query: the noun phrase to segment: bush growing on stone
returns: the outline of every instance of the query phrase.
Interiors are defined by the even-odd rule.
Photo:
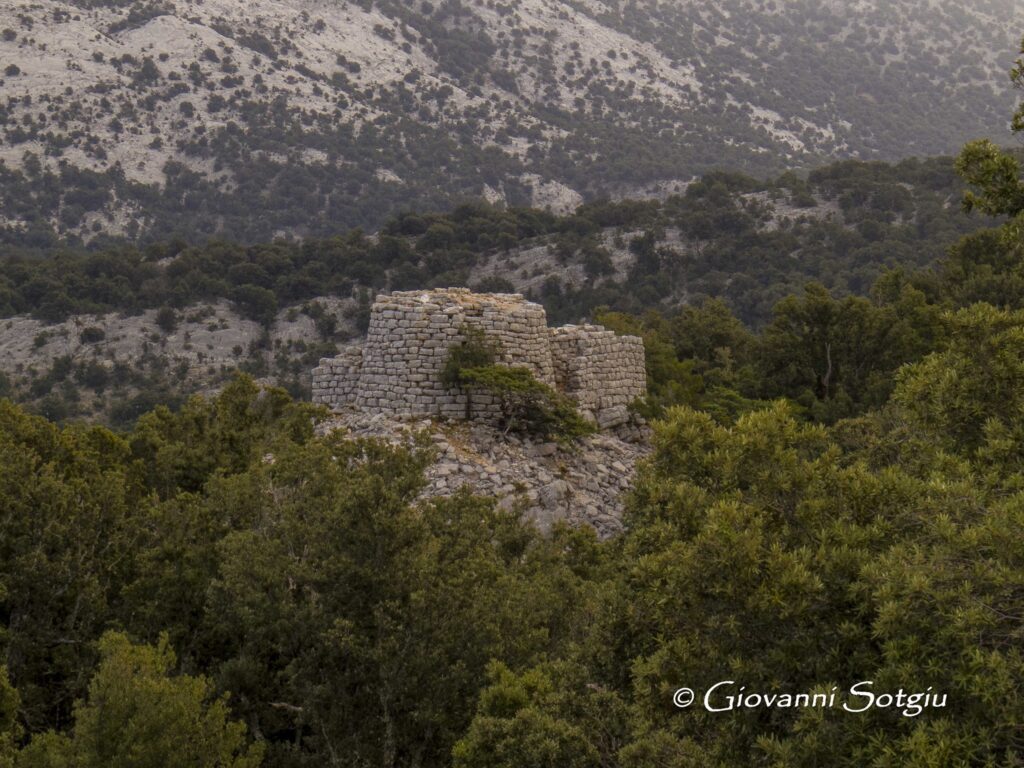
[[[496,363],[501,351],[499,345],[491,341],[481,329],[471,326],[463,326],[460,330],[463,341],[450,349],[448,359],[442,372],[442,380],[446,386],[462,389],[467,393],[466,418],[472,418],[473,393],[484,393],[498,400],[501,414],[501,426],[508,432],[518,432],[541,438],[569,442],[594,432],[594,427],[580,415],[573,400],[537,379],[528,368],[502,365]]]
[[[460,369],[460,384],[472,395],[473,390],[482,390],[498,400],[501,413],[501,424],[506,431],[519,432],[549,440],[554,439],[560,442],[571,442],[594,432],[594,426],[580,415],[571,399],[538,380],[528,368],[493,364],[477,367]]]
[[[464,326],[460,330],[463,339],[461,343],[451,348],[444,368],[442,372],[442,380],[445,386],[455,388],[464,386],[467,382],[464,377],[464,371],[481,368],[493,365],[500,351],[496,345],[487,339],[482,330],[471,326]]]

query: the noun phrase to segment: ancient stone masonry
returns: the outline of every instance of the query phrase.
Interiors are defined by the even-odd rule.
[[[344,347],[337,357],[320,359],[319,367],[313,370],[313,401],[332,405],[353,402],[356,396],[359,382],[363,351],[361,347],[355,346]]]
[[[451,347],[461,342],[464,328],[476,328],[498,347],[500,364],[528,367],[537,379],[575,398],[584,414],[593,417],[602,428],[614,427],[628,421],[627,405],[646,392],[643,343],[640,338],[620,336],[594,325],[547,328],[545,309],[517,294],[475,294],[466,289],[453,288],[441,290],[398,292],[379,296],[373,306],[365,346],[348,346],[336,358],[324,358],[313,372],[313,400],[339,410],[350,408],[374,412],[459,418],[466,414],[466,394],[443,384],[442,373]],[[474,418],[486,421],[497,415],[497,404],[477,392],[472,403]]]
[[[642,338],[632,336],[619,336],[599,325],[574,326],[570,325],[550,330],[557,388],[574,398],[583,412],[593,415],[599,427],[604,428],[624,423],[628,418],[628,405],[646,391],[645,357]]]

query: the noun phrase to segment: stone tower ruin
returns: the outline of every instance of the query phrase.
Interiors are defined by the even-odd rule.
[[[583,414],[605,429],[621,425],[629,419],[628,404],[647,393],[643,342],[639,337],[619,336],[598,325],[547,327],[545,309],[517,294],[474,294],[467,289],[451,288],[422,291],[395,292],[378,296],[372,308],[365,345],[345,347],[336,358],[324,358],[313,372],[313,400],[337,410],[352,408],[384,413],[462,418],[466,412],[466,393],[443,384],[442,373],[451,347],[462,342],[464,328],[476,328],[499,349],[499,364],[527,367],[537,379],[574,398]],[[486,419],[497,414],[497,404],[475,394],[473,401],[474,418]]]

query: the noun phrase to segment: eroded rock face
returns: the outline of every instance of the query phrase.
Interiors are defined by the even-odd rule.
[[[365,346],[347,348],[336,358],[324,358],[313,372],[313,400],[336,409],[351,407],[373,413],[424,415],[462,419],[467,411],[466,393],[445,386],[441,376],[451,347],[463,341],[465,328],[476,328],[498,347],[500,364],[528,367],[537,379],[575,398],[583,412],[605,430],[628,422],[628,405],[647,391],[643,343],[639,337],[619,336],[597,325],[547,327],[545,309],[517,294],[475,294],[466,289],[455,288],[442,290],[397,292],[379,296],[373,306]],[[493,421],[497,415],[497,404],[488,402],[486,397],[474,397],[473,410],[476,420]]]
[[[570,448],[505,434],[491,426],[480,423],[442,421],[348,409],[320,427],[323,431],[343,430],[353,438],[364,437],[382,439],[395,444],[413,445],[418,435],[425,438],[435,456],[426,473],[427,484],[422,498],[446,497],[465,487],[477,494],[496,497],[500,506],[518,510],[544,532],[559,521],[592,526],[602,539],[621,532],[624,496],[632,487],[637,462],[650,452],[647,427],[627,424],[612,432],[589,436]]]

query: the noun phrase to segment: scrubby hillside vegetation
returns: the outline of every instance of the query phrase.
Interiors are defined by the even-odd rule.
[[[208,392],[239,370],[279,384],[301,398],[315,362],[364,330],[370,301],[377,291],[467,285],[483,291],[518,291],[544,304],[553,322],[577,322],[603,310],[639,314],[654,308],[666,315],[716,300],[753,329],[771,322],[776,304],[814,280],[837,298],[867,294],[885,270],[924,270],[940,262],[957,239],[993,220],[960,211],[963,186],[948,159],[888,164],[850,161],[823,167],[804,179],[790,173],[765,182],[739,174],[711,173],[665,201],[595,202],[562,217],[538,210],[467,204],[445,214],[406,213],[393,217],[374,237],[355,230],[327,239],[245,245],[219,241],[192,247],[179,240],[138,248],[124,243],[90,248],[7,246],[0,277],[0,368],[11,396],[53,418],[91,417],[123,425],[157,402],[178,403],[191,392]]]
[[[733,0],[664,3],[593,0],[434,1],[204,0],[11,0],[0,11],[0,225],[36,242],[58,235],[89,239],[111,233],[147,242],[181,236],[194,244],[216,236],[253,244],[281,235],[326,236],[343,227],[377,228],[403,204],[436,213],[469,198],[567,210],[601,196],[661,195],[716,167],[764,176],[840,158],[893,161],[907,156],[949,154],[980,130],[996,136],[1013,101],[1005,82],[1019,9],[1015,0],[863,0],[856,2]]]

